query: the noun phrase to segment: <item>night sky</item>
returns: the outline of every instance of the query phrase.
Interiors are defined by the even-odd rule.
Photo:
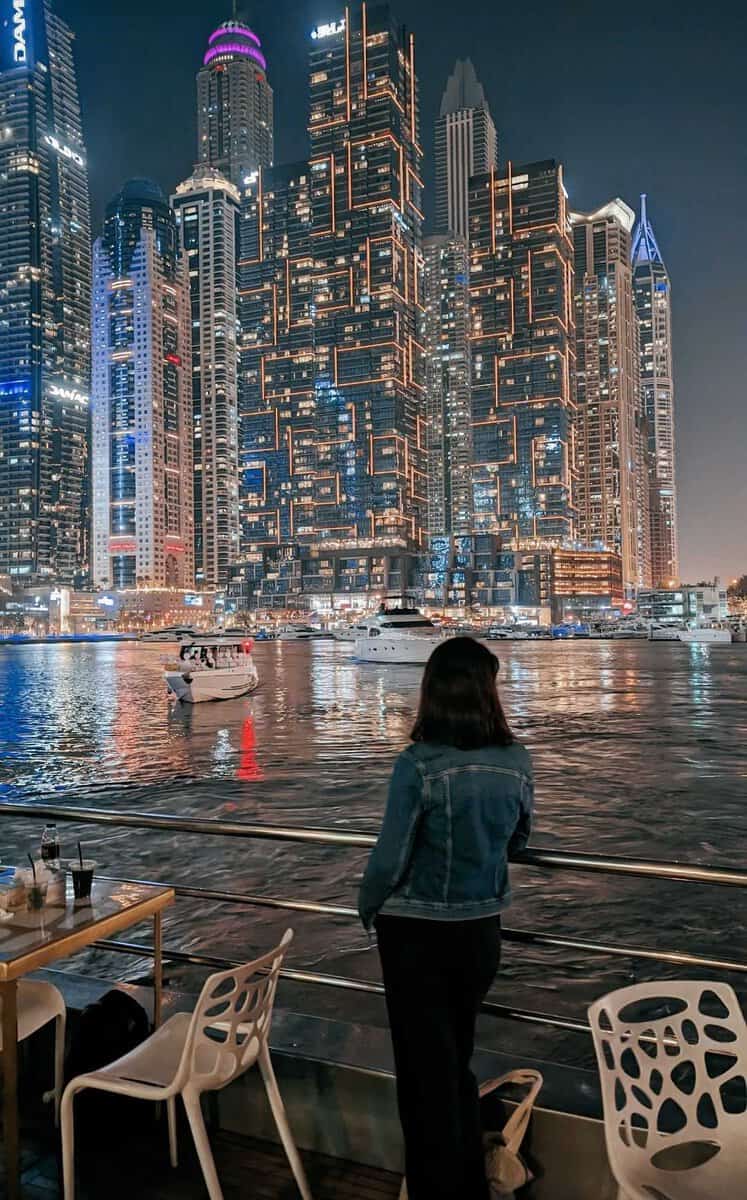
[[[618,195],[636,208],[639,192],[648,192],[650,215],[673,282],[682,577],[690,583],[719,573],[723,579],[747,572],[746,382],[747,152],[747,14],[741,4],[665,0],[605,5],[595,2],[502,4],[494,0],[395,0],[397,16],[415,33],[424,144],[429,155],[440,96],[456,57],[472,56],[499,131],[500,156],[518,163],[553,157],[563,162],[572,205],[589,210]],[[87,0],[57,0],[56,7],[78,34],[78,67],[88,148],[96,233],[104,205],[126,178],[144,173],[158,180],[167,191],[190,173],[195,155],[195,77],[211,30],[231,15],[227,0],[135,0],[111,5]],[[339,15],[339,0],[262,0],[243,12],[263,42],[275,96],[275,161],[303,158],[306,152],[306,58],[310,28]]]

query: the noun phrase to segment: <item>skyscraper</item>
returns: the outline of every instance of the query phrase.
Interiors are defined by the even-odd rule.
[[[147,179],[130,180],[107,206],[103,233],[94,244],[92,419],[94,584],[104,587],[191,587],[194,580],[190,296],[185,261],[180,250],[175,218],[160,187]]]
[[[297,591],[367,590],[374,578],[405,586],[403,562],[423,542],[426,501],[424,399],[422,353],[421,147],[413,39],[396,26],[387,4],[364,5],[311,32],[309,166],[264,173],[248,190],[242,223],[241,288],[258,289],[242,306],[242,514],[248,517],[241,553],[245,565],[265,554],[264,577],[278,575],[277,555],[262,546],[281,546],[282,571],[295,574]],[[278,258],[287,275],[278,279]],[[264,449],[269,466],[260,470]]]
[[[646,194],[641,196],[641,214],[633,238],[632,257],[635,304],[640,324],[640,340],[642,407],[647,422],[650,480],[651,556],[654,586],[667,586],[679,582],[679,571],[672,348],[671,287],[670,280],[647,213]]]
[[[474,177],[470,186],[470,262],[475,530],[500,535],[505,544],[517,546],[557,544],[575,534],[574,502],[575,340],[573,300],[573,245],[562,167],[550,160]]]
[[[238,549],[238,507],[237,300],[236,296],[237,230],[240,196],[238,189],[212,167],[198,167],[192,177],[178,186],[172,201],[189,276],[192,340],[192,400],[194,488],[195,578],[197,585],[213,589],[226,587]]]
[[[468,208],[469,178],[496,169],[498,158],[498,143],[496,130],[482,86],[478,80],[471,59],[457,61],[442,98],[440,114],[436,124],[436,224],[439,232],[455,232],[469,239]]]
[[[590,214],[572,213],[575,254],[575,307],[578,411],[576,445],[578,538],[587,546],[615,550],[622,558],[622,581],[627,595],[647,583],[639,556],[638,531],[638,474],[646,468],[639,460],[637,431],[639,396],[639,343],[632,285],[631,234],[636,214],[621,200],[617,198]]]
[[[0,23],[0,572],[24,579],[72,582],[85,557],[84,519],[90,375],[90,221],[87,168],[72,47],[73,34],[46,0],[2,0]]]
[[[469,256],[466,241],[456,233],[429,237],[424,241],[424,289],[425,319],[428,513],[427,526],[429,534],[469,535],[472,531],[472,443],[470,374],[471,368],[469,333]]]
[[[202,67],[197,76],[198,120],[198,163],[216,168],[238,187],[242,187],[250,176],[273,162],[273,91],[266,77],[266,62],[258,36],[247,26],[234,18],[224,23],[211,34]]]

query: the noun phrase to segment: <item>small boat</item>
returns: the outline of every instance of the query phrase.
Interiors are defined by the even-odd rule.
[[[649,629],[649,640],[654,641],[680,641],[680,636],[684,631],[684,627],[652,623]]]
[[[392,608],[382,607],[375,615],[361,619],[355,627],[354,656],[358,661],[421,665],[427,662],[434,648],[444,636],[440,628],[416,608]]]
[[[191,704],[209,701],[234,699],[255,690],[259,683],[258,673],[252,657],[253,642],[244,638],[225,636],[197,636],[182,639],[178,661],[167,664],[164,674],[169,691],[177,700]]]
[[[679,640],[687,644],[732,644],[732,638],[731,629],[715,625],[684,629],[679,631]]]

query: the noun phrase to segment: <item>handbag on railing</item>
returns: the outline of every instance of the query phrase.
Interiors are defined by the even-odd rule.
[[[508,1119],[502,1130],[485,1133],[486,1173],[492,1198],[509,1196],[533,1180],[533,1175],[520,1152],[535,1102],[543,1084],[543,1077],[538,1071],[531,1069],[517,1069],[480,1086],[481,1099],[508,1084],[528,1088],[527,1094]]]
[[[501,1131],[489,1132],[484,1135],[486,1172],[491,1194],[491,1199],[513,1195],[514,1191],[532,1181],[533,1174],[521,1156],[520,1150],[535,1102],[544,1082],[541,1073],[532,1069],[518,1069],[480,1085],[479,1093],[481,1100],[506,1085],[529,1087],[527,1094],[511,1115]],[[407,1200],[408,1194],[406,1181],[403,1181],[399,1200]]]

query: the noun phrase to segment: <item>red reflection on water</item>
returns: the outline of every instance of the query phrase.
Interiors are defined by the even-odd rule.
[[[241,730],[239,766],[236,773],[236,778],[241,781],[250,782],[261,781],[265,778],[257,757],[256,750],[257,741],[255,725],[253,717],[249,715],[244,722]]]

